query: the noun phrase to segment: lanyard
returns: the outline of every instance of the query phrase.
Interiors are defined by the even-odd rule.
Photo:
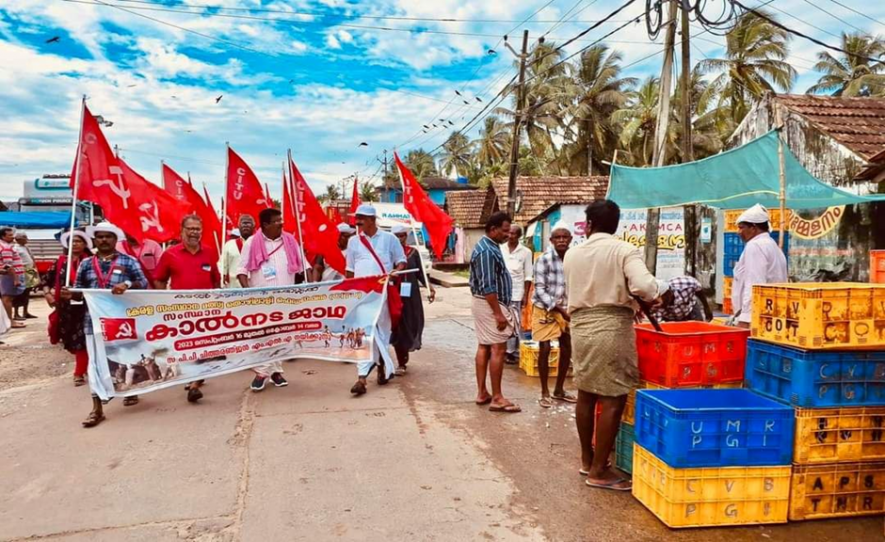
[[[284,243],[283,242],[281,237],[281,244],[271,251],[268,255],[268,260],[277,252],[282,248]]]
[[[93,256],[93,269],[95,273],[97,282],[100,289],[106,289],[109,284],[116,267],[117,256],[115,256],[111,263],[111,267],[107,275],[104,275],[101,270],[100,266],[98,262],[99,258],[98,256]]]

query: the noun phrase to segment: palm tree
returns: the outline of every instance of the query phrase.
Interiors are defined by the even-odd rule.
[[[691,135],[692,157],[695,161],[721,151],[727,138],[733,133],[735,125],[732,121],[728,108],[720,105],[714,94],[710,91],[711,85],[704,78],[701,70],[697,66],[691,71],[689,85],[690,110],[692,121]],[[679,162],[686,162],[682,147],[683,130],[681,114],[682,108],[682,81],[678,80],[674,94],[671,98],[671,119],[669,125],[671,132],[668,141],[667,155],[674,158],[679,158]]]
[[[332,201],[340,199],[340,193],[338,187],[334,185],[327,185],[326,192],[323,196],[327,201]]]
[[[490,116],[485,118],[483,127],[480,133],[479,139],[475,141],[477,152],[476,158],[481,166],[488,167],[501,163],[507,160],[511,144],[511,133],[509,127],[501,120],[496,116]]]
[[[575,65],[570,67],[573,78],[568,89],[574,100],[569,110],[570,121],[568,130],[574,137],[574,144],[570,146],[568,161],[571,170],[586,171],[589,176],[593,170],[594,161],[598,172],[602,166],[601,161],[610,159],[617,142],[617,137],[611,123],[611,116],[613,112],[624,107],[628,98],[628,92],[638,81],[634,78],[620,78],[622,55],[616,51],[611,51],[607,45],[601,44],[592,47],[583,53]]]
[[[651,76],[644,80],[638,89],[629,92],[626,106],[612,113],[611,122],[619,127],[621,132],[619,140],[620,149],[625,153],[619,156],[618,163],[636,166],[646,166],[651,163],[653,151],[658,109],[659,91],[660,86],[658,78]]]
[[[843,32],[841,48],[847,52],[837,58],[828,52],[822,52],[817,55],[819,60],[814,69],[823,73],[817,84],[808,89],[807,93],[830,93],[834,96],[843,96],[848,97],[885,95],[885,64],[882,60],[871,63],[868,59],[880,58],[885,52],[885,41],[878,36],[874,37],[868,34],[859,33],[847,34]]]
[[[456,175],[463,176],[467,176],[470,170],[470,163],[472,156],[472,144],[468,138],[463,134],[459,132],[453,132],[442,146],[442,151],[440,154],[440,168],[443,174],[451,175],[453,171]]]
[[[753,103],[766,93],[779,89],[784,92],[789,91],[797,76],[796,70],[787,62],[789,33],[752,12],[747,12],[738,19],[735,25],[726,35],[726,45],[725,58],[705,59],[698,64],[704,74],[715,72],[720,73],[712,83],[713,90],[718,94],[720,104],[728,104],[731,109],[732,119],[737,123],[741,121]]]
[[[404,161],[405,165],[409,168],[419,181],[423,180],[425,177],[438,175],[436,165],[432,155],[422,149],[416,149],[408,152]]]
[[[361,184],[359,191],[359,197],[362,202],[373,202],[378,200],[377,196],[376,187],[368,182]]]

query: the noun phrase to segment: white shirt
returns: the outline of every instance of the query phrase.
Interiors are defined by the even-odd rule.
[[[237,243],[238,239],[230,239],[224,246],[221,257],[219,261],[219,269],[223,280],[228,277],[230,282],[227,287],[232,288],[240,288],[236,275],[240,262],[240,250]],[[246,241],[243,240],[244,246]]]
[[[371,238],[362,232],[358,235],[368,237],[373,248],[385,269],[380,269],[376,260],[356,235],[350,238],[345,254],[346,258],[346,271],[353,272],[355,277],[361,277],[377,275],[391,272],[396,265],[407,261],[402,245],[393,234],[379,230]]]
[[[506,265],[512,279],[512,303],[518,303],[522,301],[525,294],[525,282],[533,282],[533,256],[532,251],[520,243],[515,250],[511,252],[507,243],[499,245],[505,260]]]
[[[242,254],[248,254],[251,249],[251,243],[257,239],[263,239],[269,259],[257,270],[250,272],[245,269],[247,258],[241,258],[237,270],[237,275],[247,275],[249,287],[260,287],[287,286],[295,284],[295,275],[288,272],[288,261],[282,237],[272,240],[268,239],[262,235],[255,234],[244,242]],[[310,269],[310,264],[305,262],[305,271]],[[269,274],[265,269],[272,270]]]
[[[26,269],[33,268],[35,264],[29,249],[25,246],[20,245],[17,242],[13,244],[15,250],[19,255],[22,261],[23,265]]]
[[[752,322],[752,286],[788,282],[788,274],[786,258],[775,240],[767,233],[763,233],[748,241],[738,263],[735,268],[732,296],[732,303],[735,308],[740,307],[741,313],[738,318],[738,322]]]

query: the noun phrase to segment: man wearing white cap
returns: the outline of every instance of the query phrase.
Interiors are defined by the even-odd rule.
[[[786,258],[776,242],[769,233],[769,214],[766,208],[757,203],[738,217],[739,234],[746,245],[737,265],[734,270],[732,297],[733,306],[737,312],[735,317],[738,326],[749,329],[752,319],[752,287],[757,285],[788,282],[788,275]]]
[[[345,277],[333,268],[325,264],[325,260],[322,255],[318,255],[314,264],[315,281],[320,282],[324,282],[340,280]],[[339,249],[346,255],[346,251],[349,239],[356,233],[356,229],[345,223],[340,223],[337,227],[339,232],[338,243]]]
[[[251,237],[255,229],[255,219],[249,215],[242,215],[238,222],[238,227],[231,232],[231,239],[225,243],[219,263],[222,279],[222,283],[225,288],[236,288],[240,287],[236,274],[239,267],[242,249],[245,241]]]
[[[361,204],[355,213],[358,234],[349,239],[345,254],[347,278],[380,275],[405,269],[406,261],[404,250],[395,236],[390,233],[379,230],[376,223],[377,213],[373,205]],[[375,339],[375,361],[358,363],[358,379],[351,389],[351,393],[358,395],[365,394],[367,378],[375,365],[379,364],[378,385],[386,384],[396,368],[388,351],[392,330],[391,316],[387,306],[382,309],[376,326]]]
[[[538,402],[542,408],[551,408],[554,400],[572,403],[577,403],[576,396],[564,392],[564,385],[571,361],[571,338],[569,327],[568,303],[563,265],[563,260],[572,240],[571,228],[565,223],[560,221],[552,228],[549,248],[537,261],[534,268],[535,286],[532,298],[532,339],[539,343],[538,369],[541,385],[541,397]],[[557,377],[552,399],[548,388],[549,360],[552,340],[558,340],[560,349]]]
[[[148,281],[138,260],[131,256],[118,252],[116,248],[118,241],[124,238],[124,233],[110,222],[102,222],[95,226],[87,227],[87,234],[94,239],[96,254],[82,261],[76,276],[75,287],[79,289],[110,289],[114,295],[121,295],[130,289],[144,289],[148,287]],[[88,309],[84,317],[84,325],[86,336],[86,346],[90,361],[106,362],[106,360],[95,360],[95,349],[96,339]],[[83,423],[83,427],[93,427],[105,420],[101,400],[93,394],[93,410]],[[82,293],[73,293],[65,287],[60,292],[61,299],[82,301]],[[138,403],[138,396],[124,397],[123,406],[130,406]],[[91,371],[87,374],[90,380],[101,378]]]

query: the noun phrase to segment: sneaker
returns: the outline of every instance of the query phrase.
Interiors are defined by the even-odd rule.
[[[272,373],[271,379],[275,387],[284,387],[288,386],[287,380],[283,377],[281,373]]]
[[[256,392],[260,392],[264,389],[266,385],[267,377],[260,376],[256,376],[252,382],[250,388],[251,386],[252,391]]]

